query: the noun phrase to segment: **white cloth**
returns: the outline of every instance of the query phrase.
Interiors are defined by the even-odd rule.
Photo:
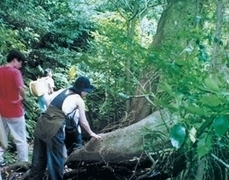
[[[0,146],[2,146],[2,148],[7,149],[8,143],[7,134],[6,136],[5,128],[3,124],[1,116],[0,117]]]
[[[50,77],[44,77],[45,81],[44,80],[45,84],[45,92],[44,90],[45,94],[46,95],[52,93],[50,92],[50,88],[54,88],[55,87],[54,82],[54,80]]]
[[[41,113],[45,111],[47,108],[49,103],[48,101],[49,97],[53,92],[53,88],[55,87],[54,82],[54,81],[51,77],[47,76],[49,77],[45,77],[38,79],[43,82],[42,85],[43,83],[42,90],[43,88],[42,92],[44,93],[43,95],[38,97],[38,104],[41,111]],[[52,90],[49,89],[51,88]]]
[[[28,146],[26,136],[26,126],[24,116],[17,118],[8,118],[2,117],[2,121],[7,135],[8,135],[10,131],[14,139],[14,141],[16,145],[18,157],[18,162],[21,162],[28,161]],[[1,147],[0,148],[0,162],[3,162],[4,160],[3,156],[5,151],[6,150]]]
[[[66,115],[71,112],[76,108],[75,103],[76,105],[77,98],[72,98],[71,95],[69,96],[65,99],[63,104],[62,106],[62,110],[65,114]],[[48,96],[47,95],[45,100],[48,107],[49,106],[52,100],[60,93],[65,89],[61,89],[57,91],[56,91],[52,94]],[[78,108],[75,114],[74,119],[77,125],[79,122],[79,113]],[[81,129],[79,125],[78,128],[79,126],[78,130],[81,134]],[[81,98],[78,94],[74,94],[80,98]]]
[[[72,98],[71,95],[67,97],[64,101],[64,102],[62,106],[62,110],[65,114],[65,115],[71,112],[76,108],[78,108],[74,105],[76,104],[75,100],[76,102],[76,98]],[[77,125],[79,122],[79,111],[80,110],[76,109],[76,112],[74,116],[74,119]],[[79,132],[81,133],[81,128]],[[78,93],[77,96],[79,96]]]

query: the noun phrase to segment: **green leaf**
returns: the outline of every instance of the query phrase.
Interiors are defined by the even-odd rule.
[[[204,95],[200,101],[205,105],[212,107],[218,106],[222,104],[223,104],[223,103],[220,98],[219,99],[216,95],[210,94],[206,95]]]
[[[190,105],[184,108],[186,109],[186,110],[191,113],[194,114],[202,116],[202,115],[206,115],[206,112],[201,108],[198,106]]]
[[[197,131],[195,127],[192,127],[189,132],[189,136],[190,140],[194,143],[196,142],[196,133]]]
[[[80,60],[86,62],[84,63],[89,63],[89,59],[88,55],[84,53],[83,55],[82,53],[82,57],[81,55]]]
[[[71,66],[68,73],[69,79],[71,80],[75,79],[77,72],[77,70],[75,66]]]
[[[212,118],[207,118],[201,125],[197,130],[196,137],[199,138],[204,132],[205,130],[206,132],[206,129],[211,127],[213,120]]]
[[[174,96],[174,92],[172,91],[172,87],[166,82],[162,82],[164,83],[160,85],[161,89],[165,91],[172,96]]]
[[[156,99],[154,100],[155,104],[159,105],[157,106],[161,106],[161,107],[169,109],[170,112],[177,112],[179,109],[175,106],[171,104],[168,103],[168,101],[164,101],[159,99]]]
[[[170,140],[173,146],[174,147],[178,149],[179,148],[180,148],[183,143],[184,143],[186,135],[186,129],[184,125],[180,124],[177,124],[173,126],[170,133]]]
[[[179,65],[185,65],[186,63],[186,61],[180,59],[176,59],[178,60],[175,60],[175,63]]]
[[[212,144],[211,137],[210,135],[205,135],[207,136],[202,136],[204,137],[200,139],[197,144],[197,151],[199,159],[203,157],[204,156],[209,153],[209,152],[212,148]]]
[[[220,89],[218,85],[215,80],[209,77],[205,79],[204,82],[205,86],[210,90],[213,91],[220,92]]]
[[[218,116],[215,120],[214,118],[213,125],[213,126],[217,135],[220,137],[221,137],[227,132],[228,128],[228,119],[226,117],[222,116],[219,117]]]

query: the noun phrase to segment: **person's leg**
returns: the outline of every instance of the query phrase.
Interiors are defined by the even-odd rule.
[[[38,103],[41,113],[43,113],[47,108],[46,103],[44,98],[44,94],[43,96],[39,96],[38,99]]]
[[[24,116],[17,118],[6,119],[7,124],[14,139],[17,149],[18,157],[18,161],[21,162],[28,161],[28,147],[26,135],[26,125]]]
[[[47,149],[48,167],[48,172],[49,180],[61,180],[63,179],[64,161],[65,161],[64,154],[64,150],[65,146],[64,141],[65,137],[63,127],[61,127],[54,137],[47,143]]]
[[[64,155],[65,161],[67,159],[68,155],[66,146],[65,144],[63,155],[64,153],[63,157]]]
[[[3,154],[4,156],[5,149],[3,149],[0,145],[0,168],[4,163],[4,159]]]
[[[47,165],[46,147],[46,143],[38,138],[35,138],[34,143],[33,151],[32,164],[29,174],[29,180],[41,180],[45,173],[45,172]]]
[[[4,148],[0,146],[0,166],[4,164],[4,157],[3,157],[6,150],[5,148],[4,150]],[[9,128],[5,119],[5,118],[2,117],[1,119],[6,133],[6,136],[8,136],[9,132]]]
[[[75,133],[73,134],[74,133],[65,132],[65,144],[67,152],[67,156],[68,154],[69,156],[72,151],[72,149],[74,145],[76,140],[75,139]]]
[[[78,133],[76,138],[77,140],[76,139],[76,144],[75,148],[78,149],[82,148],[83,144],[82,136],[81,127],[79,124],[77,127],[77,131]]]
[[[74,150],[82,148],[83,144],[82,137],[81,129],[79,125],[78,125],[77,129],[75,131],[71,132],[66,131],[65,133],[66,135],[65,139],[65,143],[67,151],[67,155],[70,155]]]
[[[77,149],[83,148],[81,147],[83,146],[82,139],[82,134],[80,133],[79,132],[77,136],[76,139],[77,137],[77,142],[75,146],[74,145],[74,150]]]

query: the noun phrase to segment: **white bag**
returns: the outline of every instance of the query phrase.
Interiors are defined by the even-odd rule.
[[[29,85],[30,93],[34,96],[38,97],[44,95],[45,87],[45,80],[46,79],[43,78],[39,79],[35,81],[31,81]]]
[[[2,120],[1,115],[0,118],[0,144],[2,148],[7,149],[8,145],[8,140],[5,130]]]

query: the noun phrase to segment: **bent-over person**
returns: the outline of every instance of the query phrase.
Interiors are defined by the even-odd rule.
[[[65,143],[65,116],[76,108],[78,109],[79,115],[79,120],[81,125],[91,137],[98,139],[102,138],[92,131],[86,117],[85,112],[85,103],[83,99],[88,93],[92,92],[93,88],[88,78],[83,76],[76,79],[74,84],[71,88],[60,91],[52,96],[53,99],[50,100],[50,104],[45,112],[41,114],[40,118],[38,119],[34,134],[35,136],[33,154],[32,162],[32,166],[29,175],[29,180],[40,180],[44,175],[47,166],[48,168],[48,180],[62,180],[63,178],[64,163],[65,159],[64,155]]]

